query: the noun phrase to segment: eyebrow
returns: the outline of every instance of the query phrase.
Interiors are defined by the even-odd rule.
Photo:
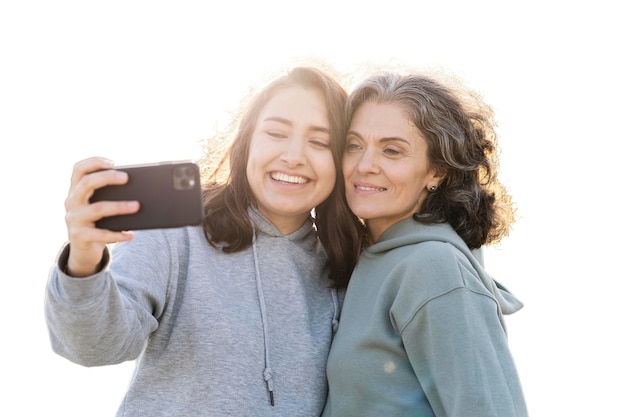
[[[293,126],[293,123],[289,120],[281,117],[275,116],[271,116],[269,117],[268,117],[263,120],[264,122],[268,121],[272,121],[276,122],[290,126]],[[310,127],[311,132],[312,131],[330,134],[330,129],[326,127],[313,125],[313,126]]]
[[[406,143],[406,144],[410,145],[410,142],[402,137],[391,136],[389,137],[383,137],[379,139],[379,141],[384,143],[398,141]],[[363,139],[362,134],[361,136],[358,132],[351,130],[347,131],[347,135],[353,135],[359,137],[357,138]]]

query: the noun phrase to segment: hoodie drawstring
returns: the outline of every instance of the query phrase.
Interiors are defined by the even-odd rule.
[[[259,266],[256,245],[256,232],[253,228],[253,240],[252,244],[255,266],[256,283],[260,307],[263,332],[265,357],[265,368],[263,374],[269,393],[271,407],[274,406],[273,373],[270,366],[269,339],[267,324],[267,316]]]
[[[335,287],[331,288],[331,294],[333,302],[334,311],[333,313],[332,326],[332,330],[333,334],[335,334],[338,328],[339,322],[339,311],[340,313],[337,291]]]

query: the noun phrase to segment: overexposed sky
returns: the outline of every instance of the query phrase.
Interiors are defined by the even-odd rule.
[[[626,94],[623,15],[613,1],[537,1],[515,3],[480,0],[420,2],[388,0],[370,6],[367,2],[328,0],[312,2],[269,0],[264,2],[148,1],[23,1],[0,3],[0,127],[3,194],[0,215],[4,244],[1,261],[7,267],[0,306],[3,399],[0,403],[0,415],[36,415],[41,408],[53,416],[113,416],[130,378],[132,364],[86,370],[51,353],[43,318],[43,292],[49,268],[66,237],[63,206],[73,162],[98,153],[122,164],[195,158],[202,154],[198,142],[211,134],[251,85],[294,59],[318,56],[347,72],[366,62],[396,59],[417,66],[443,66],[464,78],[494,106],[499,124],[503,177],[517,203],[519,220],[507,241],[487,253],[486,263],[494,276],[525,302],[525,308],[507,320],[510,339],[532,416],[623,415],[623,376],[626,370],[623,314],[619,289],[626,275],[619,262],[624,248],[621,195],[623,188],[624,98]]]

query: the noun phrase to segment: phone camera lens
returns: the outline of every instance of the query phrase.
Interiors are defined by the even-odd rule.
[[[177,167],[174,171],[174,179],[177,189],[181,190],[185,190],[192,189],[195,185],[195,179],[194,170],[190,167]]]
[[[193,178],[190,178],[186,177],[181,180],[181,187],[185,189],[193,188],[194,182]]]

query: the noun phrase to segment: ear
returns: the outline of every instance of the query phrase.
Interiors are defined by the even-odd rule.
[[[447,173],[446,170],[442,169],[431,169],[431,170],[428,175],[428,179],[426,183],[427,188],[429,189],[433,186],[437,187],[438,188],[445,178]]]

